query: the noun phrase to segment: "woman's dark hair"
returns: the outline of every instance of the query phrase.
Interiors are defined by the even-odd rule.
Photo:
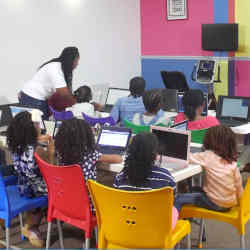
[[[138,134],[133,138],[132,142],[129,146],[128,150],[128,154],[125,160],[125,173],[128,177],[129,184],[140,187],[147,185],[147,177],[151,174],[153,165],[156,158],[158,147],[158,142],[157,138],[154,134],[147,132],[143,132]]]
[[[94,151],[95,149],[95,143],[93,134],[91,129],[89,125],[86,121],[79,119],[74,118],[69,120],[64,120],[61,125],[55,138],[55,149],[57,154],[59,158],[60,164],[68,165],[73,164],[78,164],[82,162],[83,156]]]
[[[31,115],[29,112],[25,111],[26,112],[21,112],[16,115],[11,122],[7,130],[7,144],[11,152],[20,155],[28,149],[26,148],[30,145],[36,146],[37,142],[38,135],[37,130],[34,124],[31,119]]]
[[[182,99],[182,103],[184,108],[184,113],[190,121],[193,121],[195,119],[196,113],[197,108],[203,105],[205,100],[204,97],[204,95],[202,91],[198,89],[192,89],[186,92],[185,93]]]
[[[145,82],[144,78],[140,77],[135,77],[131,79],[129,85],[129,89],[131,93],[132,96],[136,98],[142,96],[144,92],[146,83]]]
[[[64,77],[68,87],[71,92],[72,90],[72,75],[73,65],[75,58],[80,57],[79,52],[77,47],[68,47],[64,48],[59,57],[51,59],[51,60],[46,62],[39,67],[39,69],[51,62],[61,62],[61,67],[64,74]]]
[[[216,126],[214,127],[210,127],[207,132],[204,138],[203,145],[203,146],[206,150],[210,150],[221,157],[228,162],[231,163],[234,161],[237,161],[237,148],[236,137],[234,133],[231,129],[231,128],[223,126]]]
[[[86,86],[82,86],[80,87],[76,90],[74,92],[74,96],[76,99],[77,103],[81,103],[88,102],[91,100],[92,100],[92,92],[90,88],[91,87]]]
[[[157,113],[159,109],[160,109],[162,96],[160,90],[158,89],[150,89],[152,90],[145,91],[143,95],[143,103],[145,107],[146,111],[150,112],[151,113]]]

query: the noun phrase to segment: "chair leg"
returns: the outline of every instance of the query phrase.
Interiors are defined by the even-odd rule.
[[[6,249],[10,249],[10,234],[9,229],[7,226],[5,230],[6,230]]]
[[[51,230],[52,222],[48,222],[47,236],[46,243],[46,249],[48,249],[50,244],[50,238]]]
[[[98,229],[97,225],[94,229],[96,241],[96,247],[98,244]]]
[[[22,231],[23,225],[23,217],[21,212],[19,215],[20,225]],[[24,240],[25,238],[24,234],[23,236],[21,232],[21,240]]]
[[[191,235],[190,232],[187,236],[187,249],[191,249]]]
[[[241,249],[245,249],[246,248],[245,235],[241,235]]]
[[[57,219],[57,224],[59,236],[59,240],[61,249],[64,249],[63,238],[63,234],[60,220]]]
[[[204,219],[201,219],[200,231],[199,236],[199,241],[198,248],[202,248],[202,239],[204,228],[204,223],[205,223]]]
[[[86,238],[85,241],[85,248],[88,249],[90,248],[90,238]]]

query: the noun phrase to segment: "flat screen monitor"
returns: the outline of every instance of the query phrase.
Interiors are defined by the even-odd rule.
[[[238,24],[234,23],[221,23],[219,24],[202,24],[202,48],[203,50],[216,51],[236,51],[238,48]]]

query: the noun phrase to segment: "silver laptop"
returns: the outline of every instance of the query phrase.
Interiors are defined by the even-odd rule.
[[[178,130],[171,128],[161,127],[155,126],[151,126],[151,132],[157,136],[159,143],[159,148],[158,152],[159,152],[158,160],[159,166],[166,168],[171,172],[180,170],[187,167],[189,158],[190,150],[190,145],[191,135],[190,131],[186,131]]]
[[[98,136],[97,143],[97,145],[101,153],[106,154],[118,154],[122,155],[126,152],[132,133],[131,129],[119,127],[102,127],[102,128]]]
[[[249,97],[229,96],[219,96],[218,101],[217,108],[217,112],[216,116],[219,121],[221,125],[229,126],[230,127],[239,126],[248,123],[250,120],[250,113],[249,111],[250,99]]]
[[[104,112],[110,113],[114,105],[119,98],[124,97],[128,97],[130,95],[130,91],[129,89],[113,88],[109,88],[105,103],[105,104],[102,110]]]
[[[178,109],[178,113],[180,112],[184,112],[184,107],[182,103],[182,99],[184,95],[184,93],[183,92],[179,92],[178,94],[177,92],[177,97]],[[205,101],[203,110],[202,114],[203,116],[207,116],[208,112],[208,95],[204,93],[204,99]]]

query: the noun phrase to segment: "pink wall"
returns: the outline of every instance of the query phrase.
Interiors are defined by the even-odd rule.
[[[240,96],[250,96],[250,80],[249,82],[250,76],[250,61],[236,61],[235,64],[235,95]]]
[[[142,55],[181,56],[201,56],[212,55],[212,53],[202,51],[201,46],[201,23],[213,23],[213,0],[192,0],[187,1],[188,7],[188,19],[182,20],[176,20],[168,21],[166,17],[167,12],[166,7],[166,0],[141,0],[141,31]]]

